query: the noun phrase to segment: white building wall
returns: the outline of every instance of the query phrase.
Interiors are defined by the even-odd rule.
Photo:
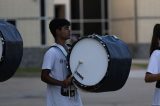
[[[54,18],[54,9],[53,4],[54,6],[54,0],[46,0],[46,17],[48,17],[52,18],[46,21],[46,45],[52,45],[54,41],[54,39],[51,34],[49,28],[49,23],[51,19],[53,18]]]
[[[109,0],[110,2],[109,6],[110,4],[111,6],[110,5],[111,8],[110,15],[114,18],[125,18],[134,17],[134,0]]]
[[[16,19],[16,22],[17,28],[19,31],[23,39],[24,47],[33,47],[40,46],[40,21],[31,18],[35,18],[40,16],[40,13],[39,0],[0,0],[0,18],[3,19]],[[32,20],[29,20],[30,17]]]
[[[138,16],[140,19],[138,21],[138,39],[140,43],[147,43],[151,41],[152,34],[153,32],[153,28],[156,23],[160,23],[160,0],[137,0],[138,7],[137,5],[138,11]]]
[[[41,28],[40,21],[40,0],[0,0],[0,19],[16,19],[16,22],[17,28],[21,34],[21,35],[23,39],[24,47],[36,47],[41,46],[41,31],[40,26]],[[49,30],[49,27],[48,27],[50,20],[54,18],[54,6],[58,4],[64,4],[66,8],[65,11],[66,17],[69,21],[70,19],[70,0],[45,0],[46,4],[45,6],[46,8],[46,29],[46,46],[49,45],[53,44],[54,40]]]
[[[1,13],[0,17],[5,17],[3,18],[10,17],[12,18],[13,16],[14,18],[19,17],[30,17],[39,16],[40,12],[39,11],[39,0],[0,0],[0,13]]]
[[[120,38],[129,43],[150,43],[153,31],[153,28],[156,23],[160,23],[160,11],[159,13],[160,7],[160,0],[109,0],[110,9],[109,13],[111,22],[110,26],[111,30],[110,28],[111,33],[118,35],[119,35]]]
[[[38,20],[18,20],[17,23],[17,27],[23,39],[23,43],[24,47],[37,47],[41,46],[41,41],[40,26],[40,21]]]
[[[109,18],[110,22],[109,29],[111,34],[115,34],[116,35],[128,43],[136,43],[134,42],[143,43],[149,43],[151,39],[154,25],[157,23],[160,23],[160,0],[108,0],[109,2]],[[41,40],[40,19],[38,19],[40,16],[40,0],[0,0],[0,19],[17,19],[16,22],[17,27],[22,36],[24,45],[24,47],[37,47],[42,46],[41,44]],[[64,4],[66,9],[65,10],[66,17],[69,21],[71,19],[70,16],[70,0],[45,0],[46,4],[46,46],[51,45],[54,41],[54,40],[50,32],[48,27],[50,20],[54,18],[54,6],[58,4]],[[135,1],[137,1],[137,8],[135,9]],[[135,17],[135,10],[138,10],[137,11],[137,17]],[[137,25],[136,27],[135,22],[137,18]],[[137,28],[137,36],[136,33],[136,29],[134,28]]]
[[[134,24],[135,26],[134,19],[134,0],[109,0],[110,10],[109,8],[110,12],[109,10],[109,15],[111,22],[109,27],[111,31],[110,33],[113,34],[117,35],[118,37],[128,43],[132,43],[135,42],[135,28]]]

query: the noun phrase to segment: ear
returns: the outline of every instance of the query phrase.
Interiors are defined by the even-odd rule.
[[[57,29],[55,30],[56,34],[56,38],[60,35],[61,35],[60,29]]]
[[[56,29],[56,33],[58,33],[62,30],[59,28],[58,28]]]
[[[55,31],[57,36],[58,33],[59,35],[59,29],[57,29]]]

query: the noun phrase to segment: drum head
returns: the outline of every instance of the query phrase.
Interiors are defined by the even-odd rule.
[[[102,44],[97,40],[92,38],[84,38],[80,40],[73,46],[73,47],[70,53],[69,59],[69,63],[71,71],[75,79],[81,84],[88,86],[93,86],[99,83],[104,77],[107,71],[108,65],[108,54],[106,50]],[[79,63],[79,67],[78,65]]]

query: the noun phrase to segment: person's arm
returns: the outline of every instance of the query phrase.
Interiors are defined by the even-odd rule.
[[[160,80],[160,74],[158,70],[159,70],[159,59],[160,55],[159,51],[155,51],[157,50],[153,51],[153,52],[150,57],[148,65],[146,74],[145,75],[145,79],[144,77],[145,82],[155,82]]]
[[[62,81],[54,79],[55,78],[50,77],[49,72],[50,74],[50,70],[48,69],[43,69],[41,73],[41,80],[46,83],[49,84],[58,86],[67,87],[71,84],[71,78],[68,78]]]
[[[154,74],[147,72],[145,75],[145,82],[152,82],[159,81],[160,79],[160,74]]]

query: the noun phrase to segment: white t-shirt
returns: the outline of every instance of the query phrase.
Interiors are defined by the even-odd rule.
[[[66,62],[67,62],[66,57],[62,51],[55,47],[52,47],[45,53],[43,63],[42,65],[42,69],[50,69],[51,71],[50,76],[55,78],[55,79],[63,81],[68,75],[69,74],[67,69]],[[80,96],[78,92],[79,91],[76,91],[76,95],[74,97],[62,96],[61,93],[61,86],[58,86],[47,84],[47,106],[82,106],[82,104]],[[55,44],[57,45],[64,49],[61,45]]]
[[[153,51],[153,52],[150,58],[147,70],[147,72],[154,74],[156,74],[160,73],[160,50],[157,50]],[[159,88],[155,88],[155,91],[152,104],[154,106],[160,106],[160,89]]]

